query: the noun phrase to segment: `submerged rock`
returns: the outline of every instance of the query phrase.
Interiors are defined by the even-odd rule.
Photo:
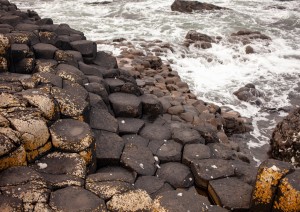
[[[212,10],[218,10],[225,9],[227,8],[217,6],[212,4],[199,2],[197,1],[189,1],[179,0],[175,0],[171,6],[171,10],[173,11],[177,11],[186,13],[190,13],[194,11]]]

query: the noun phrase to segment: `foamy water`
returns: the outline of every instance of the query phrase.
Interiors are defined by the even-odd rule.
[[[232,107],[244,116],[253,118],[254,130],[252,134],[256,137],[247,144],[251,147],[260,147],[269,142],[270,131],[274,128],[276,120],[268,118],[269,114],[265,112],[261,112],[260,108],[238,100],[232,93],[247,83],[254,83],[259,90],[264,92],[267,97],[263,107],[277,108],[291,105],[287,96],[297,85],[300,73],[300,1],[291,1],[283,2],[272,0],[207,0],[206,2],[229,8],[233,10],[187,14],[172,12],[170,7],[174,0],[113,0],[111,4],[101,5],[88,5],[84,3],[96,2],[96,0],[33,0],[14,0],[20,9],[32,9],[38,12],[41,17],[51,17],[55,23],[67,23],[72,27],[84,32],[87,38],[91,40],[108,40],[122,37],[130,41],[137,39],[153,40],[158,39],[171,44],[175,51],[169,51],[162,59],[173,62],[172,67],[179,72],[182,78],[189,83],[190,87],[197,96],[203,100]],[[242,29],[246,29],[259,31],[271,37],[272,42],[254,42],[251,46],[259,53],[249,55],[245,54],[245,47],[240,44],[231,44],[227,39],[230,34]],[[224,38],[219,44],[213,44],[212,48],[204,50],[193,48],[187,49],[182,45],[187,32],[192,29],[213,36],[220,36]],[[100,49],[111,50],[116,54],[120,51],[108,45],[102,45]],[[208,62],[206,58],[212,58],[212,62]],[[277,9],[281,5],[286,9]],[[264,125],[260,125],[260,121],[264,121]],[[282,113],[278,115],[286,115]]]

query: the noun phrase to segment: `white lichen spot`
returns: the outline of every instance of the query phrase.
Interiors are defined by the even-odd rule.
[[[141,163],[139,164],[140,168],[144,169],[144,165]]]
[[[215,165],[210,166],[215,169],[217,169],[217,166]]]
[[[196,155],[196,157],[199,157],[199,155]]]
[[[39,169],[43,169],[47,168],[47,164],[45,163],[37,163],[37,164],[39,168]]]
[[[192,181],[194,179],[190,178],[189,177],[189,181]]]
[[[159,160],[157,156],[154,156],[154,160],[158,162]]]
[[[206,171],[209,171],[209,169],[206,169]]]
[[[157,164],[156,163],[156,167],[160,169],[161,167]]]
[[[179,193],[176,195],[181,197],[183,194],[181,193]]]
[[[214,151],[218,152],[217,148],[216,150],[215,148]]]
[[[211,176],[211,179],[213,179],[213,176]]]
[[[294,163],[295,163],[295,159],[294,155],[291,159],[291,162]]]
[[[279,171],[280,169],[276,166],[274,165],[270,168],[274,171]]]
[[[122,120],[121,123],[124,124],[125,124],[125,120]]]

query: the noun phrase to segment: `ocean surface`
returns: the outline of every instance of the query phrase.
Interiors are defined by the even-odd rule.
[[[299,83],[300,69],[300,1],[252,0],[210,0],[202,1],[229,8],[232,10],[210,11],[201,13],[197,12],[189,14],[170,11],[173,0],[109,0],[110,4],[88,4],[95,2],[101,2],[101,0],[13,0],[21,10],[31,9],[36,11],[42,17],[51,17],[55,23],[67,23],[72,27],[84,32],[88,40],[111,40],[115,38],[125,38],[133,43],[138,48],[142,48],[136,39],[143,39],[150,41],[158,39],[171,44],[174,51],[168,51],[162,56],[163,60],[171,62],[173,70],[178,71],[183,80],[189,83],[191,90],[202,100],[215,103],[219,105],[228,106],[240,112],[242,116],[252,118],[255,131],[251,132],[252,137],[248,142],[248,148],[257,149],[267,145],[269,141],[270,135],[276,124],[286,113],[282,111],[276,112],[280,108],[288,108],[300,101]],[[228,39],[231,34],[244,29],[258,31],[271,37],[272,41],[257,41],[251,44],[257,54],[246,54],[244,45],[240,43],[231,43]],[[222,36],[222,41],[205,50],[192,47],[188,49],[183,44],[185,36],[190,29],[212,36]],[[232,93],[248,83],[253,83],[258,89],[264,93],[263,105],[259,107],[239,100]],[[120,49],[107,45],[98,45],[98,49],[110,51],[115,55],[120,54]],[[212,61],[208,62],[207,58],[211,57]],[[261,159],[256,155],[256,160]]]

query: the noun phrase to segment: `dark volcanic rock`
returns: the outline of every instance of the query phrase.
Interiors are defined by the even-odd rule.
[[[107,109],[101,109],[93,107],[90,110],[90,124],[91,128],[99,130],[104,130],[115,133],[118,132],[118,124],[117,119],[109,113]]]
[[[171,133],[170,129],[166,126],[162,126],[157,124],[148,124],[141,130],[140,135],[143,137],[152,140],[167,140],[171,138]]]
[[[97,165],[100,166],[111,165],[115,165],[119,163],[123,148],[124,148],[125,143],[121,137],[114,133],[108,132],[106,131],[94,130],[96,141],[96,151]]]
[[[241,88],[233,93],[239,99],[243,101],[250,102],[250,103],[258,105],[258,106],[262,104],[262,100],[259,98],[264,97],[263,93],[257,89],[256,89],[255,85],[254,85],[250,83]]]
[[[58,211],[72,211],[76,212],[83,211],[94,211],[92,212],[101,211],[106,211],[105,202],[94,194],[80,187],[75,187],[71,186],[66,188],[55,191],[51,193],[49,204],[53,210]]]
[[[38,58],[48,59],[52,59],[54,58],[54,54],[58,49],[54,46],[50,44],[39,43],[33,46],[33,48],[37,59]]]
[[[119,119],[118,117],[119,133],[122,134],[138,134],[141,129],[145,124],[145,122],[144,121],[140,119],[130,118],[120,117]]]
[[[127,145],[127,143],[131,143],[137,145],[141,145],[145,147],[147,147],[148,146],[149,140],[142,137],[138,135],[134,134],[129,134],[122,136],[122,137]]]
[[[173,187],[178,188],[188,188],[192,186],[194,182],[192,173],[188,167],[180,163],[175,162],[172,162],[168,163],[162,164],[160,169],[158,169],[156,175],[160,178],[171,184]]]
[[[300,164],[300,133],[299,135],[300,129],[300,108],[298,108],[293,111],[279,123],[277,125],[272,135],[272,137],[270,141],[271,143],[271,148],[272,156],[277,159],[289,162],[292,162],[294,165],[299,166]]]
[[[145,147],[141,145],[131,144],[133,143],[129,143],[125,145],[121,159],[121,163],[125,166],[135,171],[139,174],[144,175],[154,175],[155,171],[156,171],[155,160],[152,153],[148,147]]]
[[[71,47],[75,50],[80,52],[81,53],[83,57],[89,57],[94,58],[96,56],[97,48],[96,43],[91,41],[85,40],[78,40],[70,43]]]
[[[124,93],[114,93],[109,95],[109,99],[115,114],[118,117],[133,117],[131,118],[139,117],[142,113],[142,107],[141,100],[137,97],[135,95]]]
[[[189,1],[179,0],[175,0],[173,4],[171,6],[171,10],[173,11],[177,11],[181,12],[190,13],[194,11],[212,10],[218,10],[225,9],[227,8],[220,7],[212,4],[204,3],[196,1]]]
[[[6,210],[7,212],[14,211],[22,211],[23,205],[22,201],[20,199],[12,197],[4,196],[5,195],[0,195],[0,210],[5,212]]]
[[[193,162],[196,161],[203,159],[207,159],[211,157],[211,152],[209,147],[203,144],[188,144],[184,146],[184,149],[182,159],[182,163],[188,166]]]
[[[93,63],[97,65],[102,68],[107,69],[113,69],[118,68],[117,62],[115,57],[112,56],[102,51],[98,52],[97,52],[96,58],[93,61]]]
[[[199,195],[194,187],[193,187],[188,190],[178,189],[174,191],[170,191],[164,192],[160,194],[154,199],[153,206],[153,210],[156,211],[169,211],[176,212],[189,211],[193,212],[200,211],[211,211],[207,208],[211,205],[209,201],[206,197]]]
[[[197,161],[191,163],[191,169],[194,175],[196,185],[200,187],[207,188],[208,186],[209,181],[221,178],[224,178],[229,177],[234,175],[234,167],[231,162],[227,160],[215,159],[205,159]]]
[[[208,186],[208,190],[209,194],[215,203],[220,206],[226,207],[227,209],[234,210],[249,210],[250,204],[251,194],[252,190],[252,186],[249,185],[241,181],[236,178],[232,177],[233,178],[227,178],[210,181]]]
[[[155,176],[140,176],[136,181],[134,186],[138,189],[142,189],[146,191],[147,191],[147,193],[151,195],[151,196],[157,192],[161,189],[162,189],[165,184],[165,181]]]
[[[201,136],[197,130],[191,129],[185,128],[187,129],[182,128],[184,129],[175,129],[173,133],[172,137],[175,141],[180,143],[184,145],[186,144],[199,143],[200,143],[204,144],[205,142],[204,138]]]
[[[157,117],[158,115],[162,114],[163,110],[162,104],[161,103],[155,95],[147,94],[140,96],[142,102],[143,110],[143,115],[147,115],[153,118]]]

